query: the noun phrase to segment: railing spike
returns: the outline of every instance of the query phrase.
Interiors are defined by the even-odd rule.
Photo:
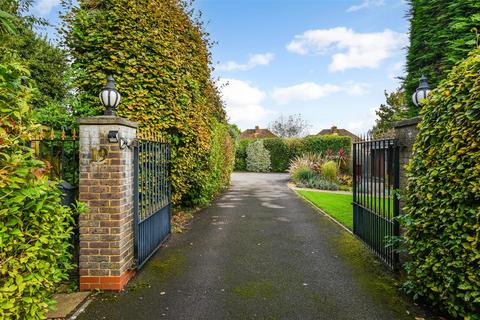
[[[55,138],[55,133],[53,128],[51,128],[50,135],[50,140],[54,140]]]
[[[66,139],[66,135],[65,130],[62,126],[61,135],[61,140],[65,140]]]
[[[72,131],[72,139],[75,140],[76,140],[77,136],[75,128],[73,128]]]

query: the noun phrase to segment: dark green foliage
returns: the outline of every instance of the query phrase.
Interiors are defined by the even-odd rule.
[[[286,172],[288,169],[291,157],[290,156],[290,151],[284,139],[278,138],[271,138],[263,140],[265,148],[270,152],[271,160],[271,172]]]
[[[480,29],[480,0],[409,0],[410,4],[410,43],[407,58],[407,76],[405,80],[405,87],[410,109],[410,116],[418,115],[418,108],[414,106],[410,98],[418,86],[418,81],[423,73],[427,76],[431,85],[435,87],[448,73],[455,64],[465,58],[468,52],[477,46],[477,33]]]
[[[405,238],[411,261],[407,264],[408,280],[405,284],[406,289],[416,298],[428,299],[437,306],[447,310],[454,317],[469,319],[480,319],[480,134],[480,48],[473,51],[467,59],[452,70],[448,77],[436,87],[422,111],[423,119],[419,126],[419,132],[414,149],[414,155],[408,167],[408,182],[406,198],[405,216],[402,220],[406,229]]]
[[[350,158],[351,146],[351,138],[332,135],[330,136],[311,136],[304,138],[283,139],[279,138],[263,139],[265,147],[270,153],[271,159],[272,172],[284,172],[288,170],[290,163],[295,157],[307,154],[319,154],[326,155],[329,151],[336,156],[342,148],[346,158]],[[236,171],[246,171],[246,147],[253,140],[240,140],[237,146],[236,152],[235,167]]]
[[[326,154],[329,149],[335,154],[339,153],[340,148],[344,150],[347,156],[349,156],[351,151],[351,144],[352,142],[350,137],[345,137],[333,135],[327,135],[325,136],[310,136],[296,141],[293,139],[287,142],[289,145],[292,157],[297,156],[308,153],[319,154]]]
[[[225,113],[216,87],[211,76],[210,42],[199,21],[193,15],[187,1],[173,0],[136,1],[128,0],[107,1],[81,0],[65,18],[66,44],[70,47],[75,75],[75,83],[82,95],[83,100],[96,115],[103,112],[98,101],[98,94],[105,82],[107,73],[113,75],[118,89],[123,96],[116,114],[139,123],[139,131],[146,136],[158,135],[172,144],[171,178],[173,191],[172,199],[175,205],[201,204],[221,190],[212,184],[214,177],[218,177],[217,166],[211,163],[227,162],[234,150],[225,150],[220,154],[226,158],[221,161],[211,159],[211,153],[217,154],[219,146],[227,145],[231,138],[227,130],[217,128],[227,124]]]
[[[32,97],[31,89],[24,84],[30,74],[12,54],[0,57],[0,268],[0,319],[43,319],[52,301],[52,295],[61,281],[68,278],[68,270],[72,267],[69,250],[72,231],[71,225],[73,212],[59,203],[61,194],[56,182],[48,180],[44,173],[43,163],[34,159],[32,150],[24,146],[35,134],[37,127],[32,120],[30,101]]]
[[[36,120],[48,125],[58,128],[65,126],[71,127],[76,121],[66,106],[66,98],[70,95],[68,83],[66,76],[68,68],[66,52],[46,39],[39,36],[33,31],[33,27],[44,24],[42,20],[26,15],[30,9],[30,1],[0,0],[0,11],[3,10],[11,15],[14,19],[15,34],[4,33],[0,33],[0,55],[4,55],[10,53],[15,52],[19,60],[30,71],[30,85],[35,88],[32,92],[33,96],[31,102]]]
[[[246,153],[246,149],[251,140],[241,140],[237,142],[236,150],[235,163],[234,170],[237,171],[246,171],[246,159],[247,155]]]

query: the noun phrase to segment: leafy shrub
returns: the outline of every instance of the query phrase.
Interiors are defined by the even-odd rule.
[[[310,178],[306,180],[301,181],[298,185],[300,187],[315,189],[324,190],[328,190],[335,191],[339,190],[339,186],[335,183],[324,179],[320,176],[317,173],[315,176]]]
[[[297,183],[301,183],[302,181],[306,181],[314,178],[318,176],[318,173],[317,173],[311,168],[307,166],[299,166],[294,169],[290,172],[292,180],[296,182]]]
[[[118,115],[139,123],[139,132],[148,135],[158,135],[171,143],[171,164],[172,200],[175,206],[203,202],[211,198],[218,187],[210,185],[218,174],[217,167],[212,165],[211,153],[222,156],[217,150],[226,141],[215,133],[217,122],[226,125],[226,115],[217,89],[211,75],[211,56],[209,49],[211,44],[199,20],[195,18],[188,1],[172,0],[133,1],[128,0],[102,1],[79,0],[77,5],[65,18],[65,44],[69,47],[75,73],[75,83],[82,97],[83,105],[98,106],[98,94],[105,82],[107,73],[113,75],[123,99],[117,110]],[[223,149],[224,161],[232,156]],[[93,111],[100,115],[103,111],[100,106]]]
[[[52,294],[59,282],[68,278],[68,270],[72,267],[69,241],[72,233],[70,225],[73,214],[70,209],[59,204],[61,193],[55,183],[48,180],[43,174],[43,163],[33,159],[32,149],[23,146],[33,137],[36,127],[32,120],[30,105],[31,91],[21,83],[28,74],[13,58],[2,56],[0,63],[0,224],[0,319],[33,319],[44,318],[49,305],[52,301]]]
[[[328,181],[333,182],[337,181],[337,165],[335,161],[330,160],[324,163],[321,168],[321,175],[324,179]]]
[[[269,172],[271,167],[270,157],[270,153],[264,146],[262,140],[258,140],[249,144],[246,149],[247,157],[246,161],[247,163],[246,167],[248,171],[255,172]]]
[[[235,163],[234,170],[239,171],[246,171],[246,157],[247,159],[246,149],[251,140],[239,140],[236,146],[235,159]]]
[[[447,310],[454,317],[469,319],[480,319],[480,160],[480,49],[475,49],[465,61],[456,66],[444,81],[433,91],[422,111],[423,119],[419,126],[419,131],[414,148],[414,155],[408,166],[408,183],[406,193],[405,215],[402,221],[406,229],[405,238],[411,260],[407,264],[408,280],[405,284],[406,289],[416,298],[428,299],[434,304]]]
[[[201,205],[205,203],[209,203],[213,199],[214,195],[218,194],[222,189],[230,183],[230,175],[233,169],[234,159],[234,143],[228,131],[228,125],[214,121],[212,133],[212,139],[209,156],[208,155],[207,164],[209,168],[209,174],[207,174],[202,185],[196,186],[198,185],[193,186],[189,194],[190,196],[185,200],[184,204],[191,206]]]
[[[339,183],[348,187],[352,187],[353,181],[353,179],[351,175],[347,175],[343,174],[337,177]]]
[[[276,172],[284,172],[288,170],[290,161],[290,151],[284,139],[278,138],[271,138],[263,140],[265,148],[270,152],[271,164],[271,171]]]

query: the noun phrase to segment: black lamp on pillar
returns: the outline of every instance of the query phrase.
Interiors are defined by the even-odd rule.
[[[103,115],[110,116],[115,116],[115,109],[119,104],[121,99],[121,95],[116,89],[114,80],[111,75],[107,77],[107,82],[105,86],[102,90],[99,95],[100,100],[102,104],[106,109]]]

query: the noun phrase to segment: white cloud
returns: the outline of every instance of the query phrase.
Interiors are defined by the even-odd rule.
[[[319,84],[311,82],[307,82],[281,88],[274,89],[271,93],[271,97],[276,100],[280,104],[287,104],[293,101],[311,101],[319,99],[338,92],[343,92],[352,96],[361,96],[367,94],[370,84],[364,83],[357,83],[352,81],[348,81],[344,85],[324,84]]]
[[[39,15],[39,16],[44,17],[48,16],[53,8],[59,5],[60,5],[60,0],[40,0],[33,6],[33,11]]]
[[[385,5],[385,1],[383,0],[364,0],[361,4],[355,5],[350,6],[347,10],[347,12],[355,12],[363,9],[367,9],[373,7],[377,7]]]
[[[346,123],[346,129],[352,132],[352,133],[363,134],[367,133],[373,126],[375,124],[376,114],[376,110],[378,110],[378,107],[374,108],[370,108],[365,114],[360,115],[360,119]]]
[[[332,93],[339,92],[342,88],[338,86],[330,84],[318,84],[310,82],[303,83],[287,87],[274,89],[271,95],[278,103],[282,104],[286,104],[292,101],[307,101],[316,100],[320,98],[324,97]]]
[[[243,81],[235,79],[221,79],[219,83],[223,101],[225,102],[227,114],[231,121],[237,124],[241,127],[250,126],[253,124],[257,123],[274,112],[263,107],[262,104],[266,96],[265,92]]]
[[[325,54],[330,51],[336,51],[332,56],[332,61],[329,66],[330,72],[342,71],[354,68],[378,68],[380,64],[404,46],[407,42],[407,38],[406,34],[395,32],[387,29],[382,32],[372,33],[358,33],[353,30],[342,27],[337,28],[309,30],[300,35],[296,35],[294,40],[287,45],[287,50],[298,54],[305,55],[310,53],[317,54]]]
[[[344,89],[347,94],[353,96],[362,96],[368,93],[368,89],[370,86],[370,84],[364,83],[357,83],[350,81],[345,84]]]
[[[267,66],[273,61],[275,57],[273,53],[265,53],[263,54],[257,54],[250,56],[249,60],[244,64],[240,64],[234,61],[229,61],[223,64],[217,65],[217,70],[222,71],[244,71],[252,69],[258,66]]]
[[[404,69],[405,67],[405,63],[403,62],[396,62],[388,68],[388,77],[392,80],[399,80],[395,78],[398,77]]]

